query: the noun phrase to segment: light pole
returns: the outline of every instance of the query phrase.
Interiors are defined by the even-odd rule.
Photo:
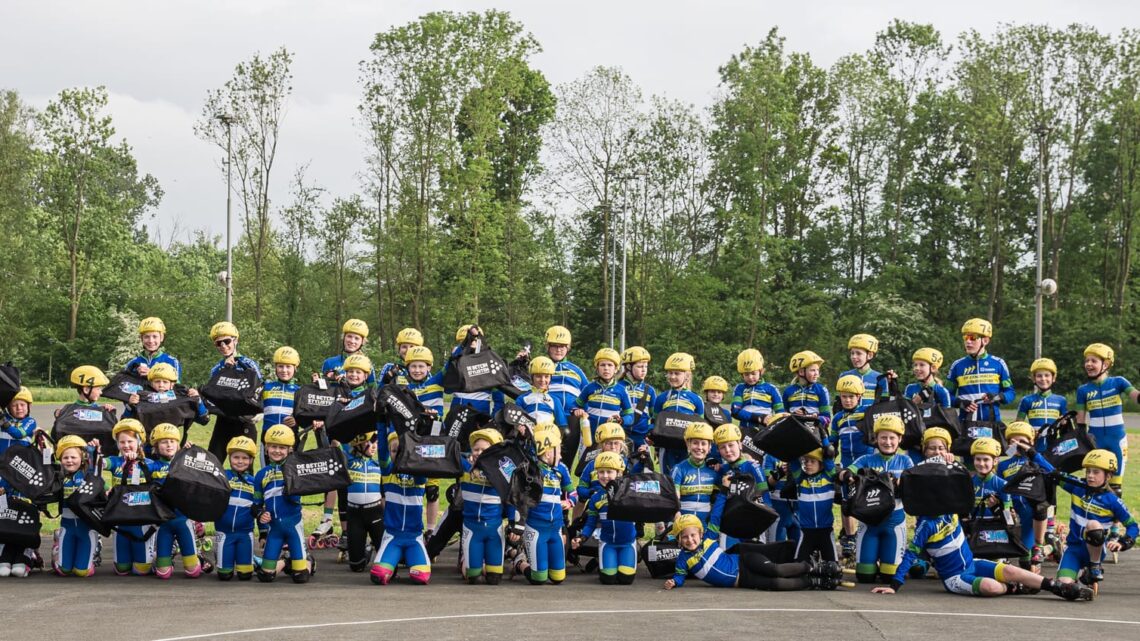
[[[232,184],[231,180],[232,168],[232,126],[235,121],[234,117],[228,114],[220,114],[216,116],[226,129],[226,149],[227,153],[226,162],[227,197],[226,202],[226,249],[227,259],[225,277],[226,299],[225,317],[226,321],[233,322],[233,278],[232,255]]]
[[[1045,144],[1050,128],[1046,125],[1039,125],[1033,130],[1038,139],[1038,176],[1037,185],[1038,199],[1036,229],[1036,266],[1035,299],[1034,352],[1034,359],[1042,358],[1043,326],[1043,298],[1045,294],[1043,276],[1043,221],[1044,199],[1044,162]]]

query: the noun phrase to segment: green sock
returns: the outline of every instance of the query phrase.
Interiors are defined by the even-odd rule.
[[[324,519],[327,520],[331,520],[334,509],[331,507],[325,507],[324,510]]]

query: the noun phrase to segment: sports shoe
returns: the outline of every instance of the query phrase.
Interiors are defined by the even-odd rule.
[[[1092,589],[1076,582],[1068,583],[1055,582],[1051,589],[1054,594],[1068,600],[1073,601],[1080,600],[1091,601],[1095,595]]]

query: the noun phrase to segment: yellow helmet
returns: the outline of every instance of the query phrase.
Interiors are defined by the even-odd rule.
[[[545,333],[545,340],[546,344],[571,345],[571,333],[566,327],[559,325],[555,325],[548,328]]]
[[[455,336],[455,341],[459,343],[463,342],[467,337],[468,332],[472,326],[471,324],[464,324],[459,327],[456,331]]]
[[[1035,442],[1036,438],[1036,432],[1032,426],[1028,423],[1023,421],[1014,421],[1007,425],[1005,432],[1006,440],[1016,437],[1021,437],[1025,439],[1031,444]]]
[[[418,329],[412,328],[404,328],[399,331],[395,341],[397,345],[402,344],[409,344],[415,346],[424,346],[424,339],[422,334]]]
[[[76,368],[70,373],[70,381],[73,386],[80,387],[99,387],[109,385],[109,380],[102,370],[94,366],[88,365],[84,365]]]
[[[1106,365],[1111,366],[1114,362],[1114,349],[1107,345],[1102,343],[1094,343],[1087,346],[1083,352],[1084,357],[1094,356],[1104,361]]]
[[[737,425],[730,423],[719,425],[713,432],[713,441],[718,445],[730,442],[734,442],[741,441],[743,437],[741,430]]]
[[[495,445],[503,442],[503,436],[498,430],[491,428],[487,428],[473,431],[469,437],[469,444],[472,448],[478,440],[485,440],[491,445]]]
[[[596,368],[600,361],[610,361],[616,366],[621,366],[621,356],[617,351],[611,348],[600,348],[595,354],[593,360],[593,365]]]
[[[814,459],[821,462],[823,461],[824,457],[822,448],[817,448],[806,453],[801,456],[801,458],[807,458]]]
[[[231,337],[235,339],[239,338],[239,332],[237,328],[232,322],[225,321],[221,321],[214,324],[210,330],[210,340],[215,341],[223,337]]]
[[[692,372],[695,366],[694,358],[690,354],[682,352],[678,352],[670,355],[663,366],[666,371],[681,371]]]
[[[138,335],[155,332],[162,334],[166,334],[166,328],[161,318],[157,317],[148,317],[141,320],[138,327]]]
[[[849,394],[861,397],[865,391],[864,383],[862,378],[851,374],[840,377],[836,384],[836,390],[837,394]]]
[[[28,387],[24,386],[20,386],[19,390],[13,398],[12,401],[20,400],[24,401],[30,405],[33,403],[33,396]]]
[[[979,318],[972,318],[965,322],[961,329],[961,335],[972,334],[985,337],[992,337],[993,330],[992,323],[987,320]]]
[[[751,348],[740,351],[737,357],[737,371],[742,374],[753,371],[763,370],[765,365],[763,356],[759,350]]]
[[[150,435],[150,444],[155,445],[160,441],[166,439],[171,439],[181,441],[182,435],[182,429],[170,423],[160,423],[153,428]]]
[[[1118,464],[1116,455],[1110,451],[1102,449],[1094,449],[1087,453],[1082,461],[1082,468],[1089,468],[1100,469],[1110,474],[1115,474],[1118,470]]]
[[[1049,358],[1039,358],[1033,361],[1029,369],[1032,376],[1034,374],[1038,371],[1042,371],[1042,370],[1050,372],[1055,376],[1057,375],[1057,368],[1055,362]]]
[[[157,363],[147,371],[147,381],[163,380],[168,381],[173,383],[178,381],[178,374],[174,366],[167,363]]]
[[[359,434],[352,438],[349,445],[356,446],[361,446],[366,444],[373,440],[378,433],[374,430],[360,434]]]
[[[342,334],[352,333],[360,336],[363,338],[367,338],[369,334],[369,329],[367,323],[360,319],[350,318],[342,325]]]
[[[273,364],[281,364],[299,366],[300,362],[300,356],[297,350],[288,346],[282,346],[275,351],[272,360]]]
[[[894,432],[900,436],[904,435],[905,431],[905,427],[901,418],[898,415],[888,414],[876,416],[873,425],[873,433],[877,434],[882,431]]]
[[[562,432],[555,424],[548,422],[543,422],[536,425],[534,429],[534,437],[536,445],[536,453],[540,455],[550,450],[559,448],[562,443]]]
[[[425,362],[430,366],[434,365],[434,357],[433,353],[429,348],[422,346],[414,346],[405,351],[404,362],[406,365],[414,362]]]
[[[940,351],[933,348],[926,347],[916,350],[912,356],[912,361],[920,361],[928,363],[932,368],[936,370],[940,368],[944,361],[944,356]]]
[[[265,445],[276,445],[289,447],[293,447],[296,442],[296,436],[291,428],[282,424],[277,424],[269,428],[264,434],[262,440]]]
[[[639,346],[631,346],[622,353],[622,364],[633,364],[641,361],[648,362],[652,359],[649,351],[643,347]]]
[[[528,370],[531,375],[554,375],[556,371],[556,366],[550,358],[543,356],[539,356],[532,359],[529,364]]]
[[[992,457],[998,457],[1001,452],[1001,444],[996,440],[991,438],[983,437],[974,440],[971,445],[970,450],[970,455],[988,455]]]
[[[703,393],[709,391],[718,391],[726,393],[728,392],[728,383],[723,377],[713,375],[708,377],[703,381],[701,391]]]
[[[878,350],[879,342],[877,338],[869,334],[855,334],[848,340],[847,347],[849,350],[854,348],[863,350],[874,355]]]
[[[85,455],[87,444],[82,437],[75,435],[66,435],[59,439],[55,445],[55,456],[57,460],[61,459],[63,453],[68,449],[77,448],[81,450],[81,456]]]
[[[714,437],[714,433],[713,429],[709,424],[701,422],[693,422],[688,424],[684,431],[684,441],[696,439],[712,441]]]
[[[356,353],[357,354],[352,354],[345,358],[342,366],[344,370],[355,369],[370,373],[372,369],[372,362],[368,357],[362,354]]]
[[[145,428],[141,422],[132,418],[124,418],[117,422],[112,431],[112,437],[117,439],[118,435],[125,432],[129,432],[134,433],[137,439],[141,442],[145,437]]]
[[[252,438],[244,436],[238,436],[231,439],[228,443],[226,449],[227,454],[231,454],[235,452],[242,452],[247,454],[252,458],[256,458],[258,451],[257,445]]]
[[[952,441],[952,436],[948,430],[940,427],[933,427],[925,429],[922,436],[922,445],[924,448],[929,440],[938,439],[943,440],[948,448]]]
[[[593,465],[595,470],[601,470],[606,469],[621,472],[625,471],[625,462],[622,456],[616,452],[605,451],[598,454]]]
[[[608,421],[598,426],[595,440],[599,443],[610,440],[625,440],[626,434],[621,424],[612,421]]]
[[[699,532],[703,534],[704,527],[699,517],[692,514],[683,514],[674,521],[671,533],[674,536],[680,535],[686,528],[697,528]]]
[[[790,359],[789,368],[790,372],[798,372],[814,365],[821,365],[826,361],[817,354],[809,350],[805,350],[797,353]]]

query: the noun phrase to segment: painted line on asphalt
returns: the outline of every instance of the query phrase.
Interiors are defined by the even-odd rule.
[[[962,617],[1108,624],[1116,625],[1140,626],[1140,621],[1096,618],[1009,614],[863,609],[768,608],[678,608],[672,609],[561,610],[520,612],[477,613],[394,618],[370,620],[288,625],[244,629],[162,638],[153,641],[181,641],[291,630],[301,630],[338,627],[444,621],[487,618],[505,618],[525,616],[566,615],[617,615],[640,614],[703,613],[711,612],[734,613],[801,613],[824,614],[893,615],[917,616]]]

